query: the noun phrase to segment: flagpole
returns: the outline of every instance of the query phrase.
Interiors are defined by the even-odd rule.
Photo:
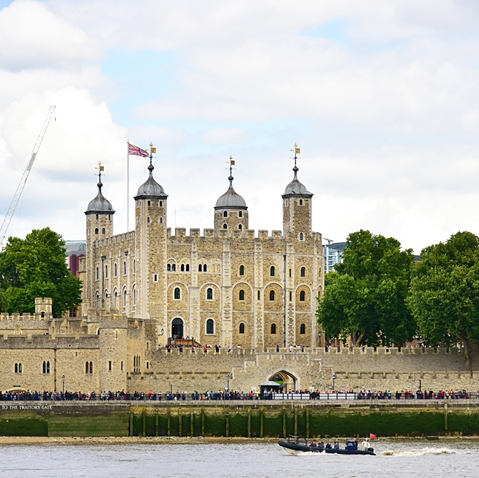
[[[127,142],[127,228],[126,232],[129,232],[129,139]]]

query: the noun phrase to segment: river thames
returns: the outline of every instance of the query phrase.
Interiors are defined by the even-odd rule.
[[[203,444],[150,444],[146,443],[120,444],[53,443],[28,445],[22,444],[0,444],[0,476],[41,478],[54,476],[91,478],[102,477],[123,477],[142,478],[171,476],[175,478],[212,477],[244,478],[248,477],[269,478],[287,477],[302,478],[318,476],[345,478],[385,476],[392,478],[415,476],[438,476],[475,477],[479,469],[479,441],[473,440],[447,440],[434,441],[398,441],[379,440],[373,444],[377,456],[348,456],[313,454],[292,457],[274,443],[222,444],[213,443]]]

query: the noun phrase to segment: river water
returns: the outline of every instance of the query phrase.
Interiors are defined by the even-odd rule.
[[[143,478],[156,477],[189,478],[203,477],[208,478],[268,478],[291,477],[295,478],[326,477],[350,478],[365,477],[371,478],[378,477],[398,478],[415,477],[477,477],[479,472],[479,442],[472,440],[458,440],[401,442],[381,440],[374,443],[377,456],[348,456],[313,454],[298,456],[289,455],[276,444],[133,444],[94,445],[84,444],[0,445],[0,476],[12,478],[23,477],[41,478],[54,476],[95,478],[100,477],[133,477]]]

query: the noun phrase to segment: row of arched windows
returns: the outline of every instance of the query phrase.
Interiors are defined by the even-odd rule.
[[[118,263],[115,262],[113,266],[114,276],[115,278],[118,277]],[[127,267],[127,261],[123,261],[123,275],[126,276],[128,268]],[[108,266],[109,265],[105,264],[104,269],[104,279],[108,279]],[[96,280],[100,280],[100,274],[99,269],[100,269],[97,265],[96,270]],[[136,260],[133,260],[133,273],[136,274]]]
[[[167,272],[189,272],[190,270],[190,265],[188,264],[181,264],[177,267],[178,266],[174,263],[168,263],[167,266]],[[210,271],[207,264],[198,264],[198,272],[220,272],[220,268],[218,264],[213,265],[212,269]]]
[[[226,211],[223,211],[223,216],[224,218],[228,217],[228,211],[224,210]],[[243,217],[243,211],[238,211],[238,217],[241,218]]]
[[[215,324],[214,320],[210,318],[211,319],[207,319],[206,324],[206,334],[210,335],[215,333]],[[238,330],[239,334],[244,334],[245,332],[246,325],[243,322],[239,324],[239,326]],[[273,322],[270,327],[270,331],[271,335],[275,335],[277,332],[277,325]],[[306,332],[306,326],[304,323],[300,325],[300,334],[305,336]]]
[[[181,288],[175,286],[173,296],[175,300],[181,300]],[[213,292],[213,288],[206,288],[206,300],[213,300],[214,296]],[[243,302],[246,298],[246,294],[244,289],[240,289],[238,295],[238,300]],[[299,294],[299,300],[302,302],[306,301],[306,290],[301,290]],[[268,296],[270,301],[275,301],[276,297],[276,293],[274,290],[270,290]],[[258,301],[260,298],[260,291],[258,291]],[[290,292],[290,302],[292,299],[292,292]]]
[[[181,272],[189,272],[190,270],[190,265],[188,264],[180,264],[178,270]],[[167,271],[170,272],[176,272],[177,268],[175,263],[168,263],[167,266]]]
[[[238,230],[242,230],[243,227],[242,224],[238,224]],[[223,225],[223,229],[228,229],[228,226],[225,222]]]

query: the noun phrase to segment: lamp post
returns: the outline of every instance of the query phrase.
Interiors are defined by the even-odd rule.
[[[65,378],[66,378],[64,374],[62,376],[63,388],[62,386],[63,393],[63,397],[65,394]]]
[[[233,375],[231,373],[227,373],[226,375],[227,383],[226,388],[226,392],[229,396],[229,380],[233,378]]]
[[[157,391],[157,395],[156,399],[159,400],[159,381],[158,376],[155,376],[156,386]]]
[[[333,371],[332,376],[333,393],[335,390],[335,383],[336,375]]]

